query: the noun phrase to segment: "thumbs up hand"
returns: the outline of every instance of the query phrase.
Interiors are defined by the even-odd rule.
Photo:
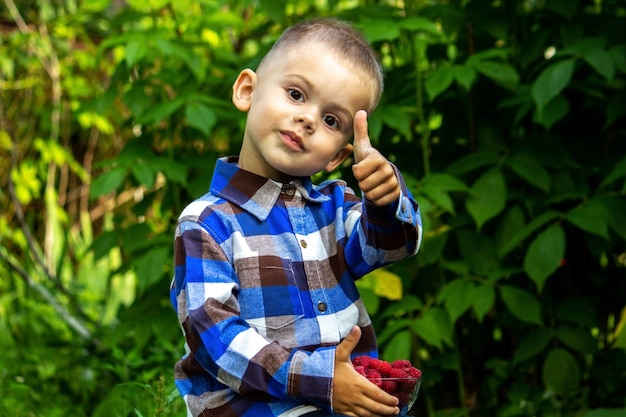
[[[371,144],[368,133],[367,114],[364,110],[360,110],[355,114],[354,121],[354,136],[353,149],[355,164],[352,168],[354,177],[355,177],[364,196],[378,206],[388,205],[398,200],[400,196],[400,185],[392,167],[384,156],[376,149]]]

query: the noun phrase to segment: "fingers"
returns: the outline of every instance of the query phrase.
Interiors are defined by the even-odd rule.
[[[341,341],[336,350],[336,357],[338,361],[346,362],[346,361],[351,363],[350,357],[352,352],[358,343],[360,339],[361,335],[361,330],[358,326],[354,326],[350,332],[343,341]]]
[[[354,118],[354,133],[353,150],[355,162],[357,164],[364,159],[369,153],[369,151],[372,147],[368,132],[367,112],[363,110],[356,111]]]

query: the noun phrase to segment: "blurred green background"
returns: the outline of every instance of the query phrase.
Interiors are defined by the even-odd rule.
[[[173,385],[172,366],[183,352],[182,336],[168,297],[175,220],[184,205],[207,190],[216,157],[239,152],[244,117],[230,102],[230,87],[240,69],[254,66],[284,28],[306,17],[333,16],[348,20],[363,31],[380,56],[386,72],[386,89],[379,107],[369,120],[372,142],[401,169],[420,204],[424,222],[424,243],[419,256],[367,276],[358,283],[379,334],[383,359],[408,358],[425,373],[414,415],[429,417],[515,417],[519,416],[626,417],[626,3],[622,0],[292,0],[288,1],[164,0],[0,0],[0,416],[185,416],[184,406]],[[332,176],[343,176],[354,186],[348,163]]]

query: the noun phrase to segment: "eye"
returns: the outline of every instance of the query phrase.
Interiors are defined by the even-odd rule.
[[[289,96],[294,100],[298,102],[302,102],[304,100],[304,96],[300,90],[293,88],[289,88],[287,91]]]
[[[341,124],[339,119],[337,117],[330,115],[326,115],[322,117],[324,123],[328,126],[332,128],[339,129],[341,128]]]

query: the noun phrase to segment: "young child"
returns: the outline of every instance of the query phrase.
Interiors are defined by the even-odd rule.
[[[421,239],[421,223],[418,207],[409,194],[398,170],[370,145],[367,128],[367,114],[376,107],[383,87],[382,69],[364,38],[346,23],[331,19],[316,19],[296,25],[285,31],[255,71],[244,69],[233,84],[233,104],[248,116],[240,156],[218,159],[209,192],[189,205],[180,216],[175,235],[175,272],[170,296],[183,328],[187,353],[175,366],[176,384],[187,404],[189,416],[382,416],[398,414],[397,400],[356,372],[350,361],[354,355],[378,355],[373,326],[353,281],[373,270],[416,253]],[[358,199],[343,181],[336,180],[314,185],[309,176],[323,170],[332,171],[354,152],[353,173],[363,197]]]

